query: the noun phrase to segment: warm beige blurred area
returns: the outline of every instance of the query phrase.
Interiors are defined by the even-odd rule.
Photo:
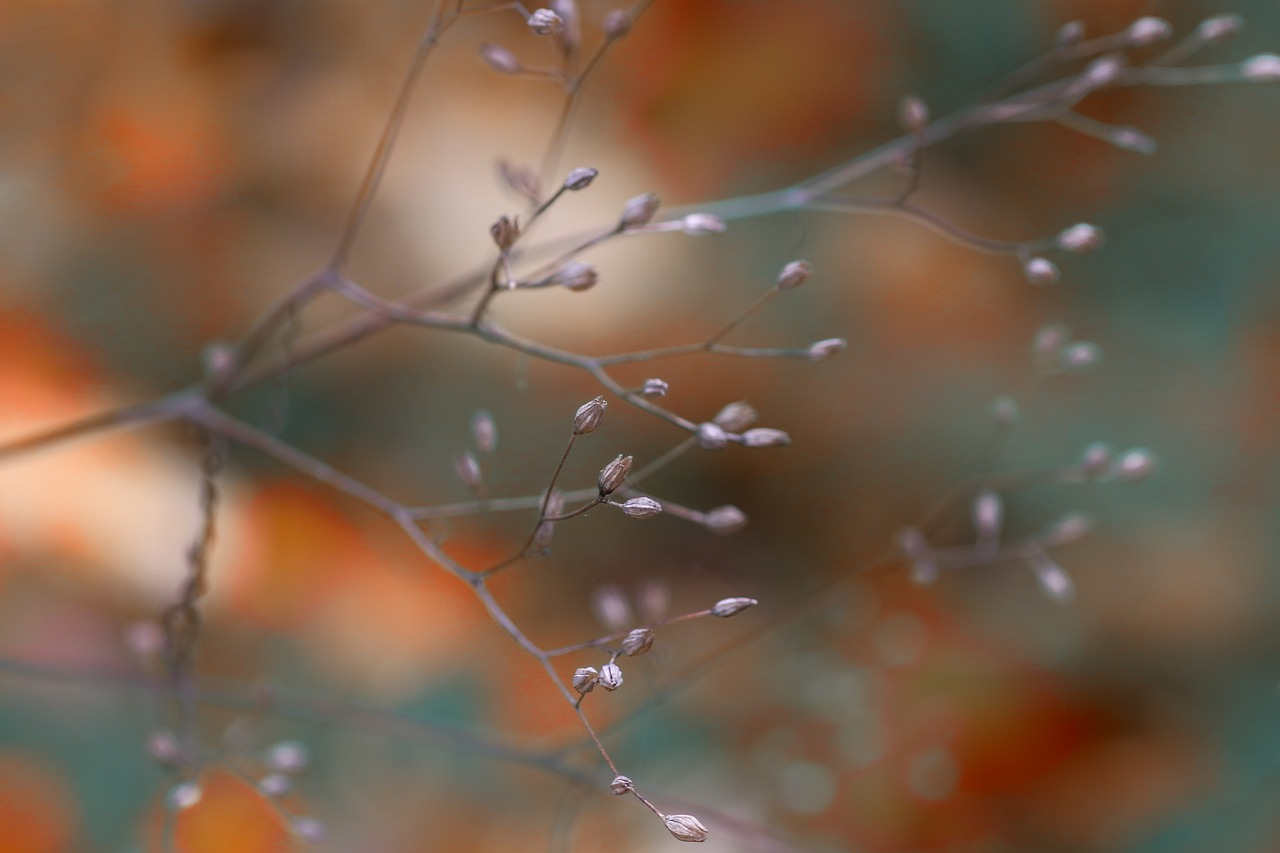
[[[1280,248],[1279,85],[1103,91],[1080,108],[1091,119],[1150,132],[1160,147],[1147,158],[1046,123],[987,127],[927,150],[912,201],[971,233],[1002,240],[1049,238],[1077,222],[1096,222],[1108,237],[1096,255],[1054,255],[1062,281],[1033,287],[1014,258],[977,252],[903,217],[791,211],[733,220],[724,235],[628,234],[588,251],[598,285],[498,293],[491,317],[541,345],[595,356],[706,341],[770,288],[787,261],[809,259],[814,272],[725,337],[732,346],[799,349],[839,336],[849,347],[830,361],[690,354],[615,367],[624,387],[665,379],[664,407],[697,424],[745,399],[791,446],[687,453],[642,484],[674,510],[645,521],[602,507],[558,527],[553,551],[497,575],[493,594],[533,641],[551,649],[745,595],[761,602],[747,612],[662,626],[648,655],[620,658],[625,686],[591,693],[583,705],[620,768],[662,810],[699,816],[716,851],[1268,852],[1280,844],[1273,806],[1280,775]],[[200,774],[183,780],[152,759],[173,715],[152,623],[177,594],[200,520],[198,435],[174,424],[97,433],[0,460],[0,852],[104,850],[651,851],[679,844],[640,803],[608,794],[610,772],[542,666],[502,632],[464,582],[433,565],[390,519],[246,446],[232,445],[223,471],[198,658]],[[237,340],[266,309],[330,260],[435,3],[350,0],[9,0],[0,6],[0,443],[199,383],[213,345]],[[384,299],[456,290],[450,309],[470,312],[480,291],[458,285],[494,263],[492,223],[530,210],[500,177],[500,165],[543,172],[544,196],[575,166],[600,170],[590,188],[563,194],[529,235],[553,245],[613,226],[628,199],[649,191],[680,208],[784,188],[897,137],[899,100],[916,93],[941,117],[974,102],[1003,74],[1049,49],[1061,24],[1077,18],[1095,35],[1159,14],[1187,33],[1205,16],[1240,11],[1248,23],[1235,42],[1205,50],[1208,64],[1280,49],[1280,11],[1271,0],[978,0],[654,0],[584,82],[561,147],[548,154],[565,101],[554,74],[501,75],[483,62],[481,45],[501,44],[532,70],[554,68],[558,48],[532,33],[515,7],[461,18],[429,54],[345,272]],[[399,326],[229,396],[226,411],[413,507],[469,500],[456,468],[477,410],[493,413],[498,448],[482,459],[487,497],[537,500],[564,450],[576,408],[603,390],[587,373],[454,333]],[[1072,583],[1072,602],[1044,596],[1031,558],[945,571],[933,586],[914,586],[895,542],[914,524],[939,548],[973,545],[973,475],[1073,467],[1091,441],[1155,454],[1153,477],[1035,485],[1003,494],[1003,536],[1021,542],[1077,511],[1093,519],[1091,535],[1050,552]],[[686,432],[612,396],[604,428],[576,439],[560,484],[592,491],[601,466],[625,453],[641,468],[680,444]],[[474,570],[501,562],[527,539],[534,515],[523,507],[424,524],[451,559]],[[1096,368],[1034,380],[1032,339],[1052,322],[1105,354]],[[296,313],[265,355],[285,359],[361,313],[332,294]],[[304,744],[310,762],[272,797],[270,744]],[[750,524],[726,538],[678,516],[737,505]],[[901,163],[869,178],[858,192],[893,199],[911,179]],[[598,44],[611,3],[578,0],[586,52]],[[610,658],[597,648],[556,659],[557,678]],[[1003,439],[991,412],[999,397],[1016,397],[1021,416]],[[165,821],[182,781],[202,795]]]

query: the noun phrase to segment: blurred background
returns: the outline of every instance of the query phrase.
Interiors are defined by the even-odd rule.
[[[918,202],[983,236],[1029,240],[1089,220],[1109,235],[1101,253],[1064,260],[1061,284],[1033,288],[1013,260],[974,254],[904,220],[793,212],[734,222],[726,235],[634,237],[591,253],[601,282],[587,293],[533,291],[496,300],[497,320],[548,345],[596,355],[704,339],[765,290],[788,260],[809,258],[815,275],[733,333],[731,344],[798,347],[839,335],[850,349],[827,363],[688,357],[618,370],[621,381],[667,380],[669,408],[697,421],[740,399],[794,438],[790,448],[692,453],[645,483],[656,497],[699,509],[737,504],[752,521],[727,539],[668,515],[644,522],[598,511],[559,530],[554,554],[504,573],[495,593],[537,642],[552,646],[599,635],[599,601],[627,602],[641,620],[747,594],[762,605],[731,620],[663,628],[649,656],[625,660],[626,687],[585,703],[623,770],[666,811],[698,814],[719,850],[922,851],[1268,851],[1280,849],[1280,573],[1280,87],[1238,85],[1109,93],[1086,103],[1089,116],[1151,132],[1161,148],[1147,159],[1049,125],[982,129],[927,152]],[[431,9],[427,2],[9,0],[0,22],[0,441],[196,382],[206,346],[237,337],[275,299],[326,262]],[[231,449],[197,667],[211,699],[198,718],[209,761],[201,801],[175,824],[182,851],[294,850],[283,810],[325,822],[328,850],[666,850],[676,843],[642,807],[606,795],[599,759],[541,670],[490,622],[462,585],[428,564],[387,520],[245,448]],[[1044,51],[1069,19],[1106,33],[1153,13],[1187,33],[1207,14],[1242,12],[1246,31],[1203,59],[1229,62],[1280,48],[1280,11],[1273,2],[839,0],[655,2],[587,83],[560,165],[600,168],[596,183],[556,204],[541,237],[613,223],[626,198],[651,190],[674,207],[782,188],[897,136],[897,102],[914,92],[940,116],[969,104],[1003,74]],[[101,435],[7,461],[0,468],[0,851],[158,851],[168,774],[147,756],[147,740],[172,723],[143,625],[174,599],[198,520],[198,455],[190,434],[173,428]],[[559,459],[574,409],[599,391],[587,377],[466,338],[395,328],[231,399],[228,409],[403,501],[426,505],[467,499],[452,469],[477,409],[493,413],[499,431],[487,481],[492,495],[536,495]],[[513,11],[461,21],[431,58],[353,258],[351,277],[388,298],[447,281],[490,256],[489,224],[523,208],[498,177],[498,161],[537,167],[562,102],[548,81],[497,75],[478,58],[481,43],[502,43],[533,67],[555,59]],[[1041,488],[1006,496],[1007,532],[1025,537],[1073,510],[1097,519],[1093,535],[1054,554],[1077,585],[1073,604],[1048,601],[1025,565],[975,567],[915,588],[888,546],[970,474],[991,438],[993,399],[1018,393],[1022,411],[998,467],[1067,466],[1093,441],[1152,448],[1161,470],[1144,482]],[[652,461],[683,438],[674,428],[616,402],[604,428],[574,449],[565,483],[586,486],[617,452]],[[466,566],[490,565],[520,544],[531,519],[519,514],[458,519],[430,528]],[[1098,369],[1028,387],[1034,333],[1059,322],[1106,353]],[[278,741],[302,742],[311,759],[294,792],[274,806],[253,789]],[[353,311],[325,302],[297,318],[298,340]],[[945,544],[971,541],[963,501],[938,513]],[[594,39],[608,6],[582,3],[583,29]],[[595,785],[544,768],[551,754]],[[903,177],[889,172],[867,189],[892,194]]]

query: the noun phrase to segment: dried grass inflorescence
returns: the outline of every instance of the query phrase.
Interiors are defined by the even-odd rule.
[[[611,792],[639,800],[679,842],[705,842],[710,832],[696,816],[661,812],[618,767],[586,714],[587,696],[606,701],[625,684],[618,658],[643,656],[653,648],[657,634],[690,619],[735,617],[759,603],[750,596],[728,596],[701,610],[617,630],[564,648],[544,649],[504,608],[487,582],[494,575],[551,552],[557,524],[588,522],[591,510],[607,502],[634,520],[662,515],[693,522],[718,535],[736,534],[748,524],[745,512],[730,504],[702,511],[641,492],[640,481],[699,449],[726,452],[791,445],[793,438],[785,429],[755,426],[760,412],[745,402],[727,402],[710,421],[689,417],[666,405],[670,385],[658,377],[629,388],[613,375],[617,368],[704,353],[726,358],[823,362],[849,348],[840,336],[784,348],[747,347],[722,342],[772,300],[822,275],[806,260],[792,260],[749,302],[703,339],[593,357],[524,338],[496,321],[493,308],[513,291],[557,287],[581,293],[598,287],[598,267],[584,258],[607,241],[722,234],[738,220],[797,210],[902,216],[969,248],[1014,259],[1030,284],[1052,286],[1064,274],[1054,259],[1100,250],[1104,241],[1100,228],[1084,222],[1032,240],[1010,241],[979,236],[912,201],[927,149],[971,128],[1014,122],[1051,121],[1128,151],[1152,154],[1156,142],[1137,128],[1108,125],[1077,109],[1089,96],[1106,89],[1280,79],[1280,57],[1265,53],[1228,65],[1188,65],[1199,50],[1240,30],[1237,16],[1207,18],[1188,38],[1156,53],[1174,34],[1166,20],[1145,16],[1118,33],[1088,39],[1081,24],[1064,25],[1052,50],[996,87],[993,95],[955,114],[939,118],[915,95],[902,99],[896,116],[907,136],[778,192],[720,200],[691,211],[661,211],[657,194],[644,190],[625,201],[618,216],[589,234],[535,242],[535,228],[566,193],[599,192],[597,168],[574,167],[545,199],[540,187],[554,187],[555,165],[584,81],[613,44],[639,23],[647,2],[601,15],[581,15],[576,2],[561,0],[530,12],[517,4],[440,3],[422,42],[424,57],[458,20],[475,15],[520,13],[537,45],[488,43],[477,48],[484,63],[501,74],[535,78],[562,87],[565,107],[541,170],[502,166],[503,179],[525,202],[526,210],[493,218],[486,252],[458,295],[474,297],[472,309],[462,312],[412,299],[388,300],[347,276],[347,261],[378,188],[410,98],[400,97],[360,188],[336,250],[321,272],[298,283],[236,343],[210,348],[206,377],[189,389],[0,447],[4,457],[109,428],[175,422],[195,427],[201,438],[201,524],[187,557],[186,581],[161,618],[163,641],[156,649],[174,705],[174,729],[152,733],[145,747],[155,762],[175,775],[166,800],[170,813],[194,807],[200,800],[199,771],[222,758],[198,742],[194,653],[200,638],[200,601],[210,582],[206,568],[228,443],[253,449],[389,517],[432,565],[464,582],[517,652],[532,657],[576,715],[609,772]],[[222,402],[239,391],[298,368],[391,325],[469,335],[517,354],[581,373],[597,384],[602,393],[578,407],[570,423],[560,422],[568,442],[540,493],[496,498],[488,494],[497,447],[498,421],[483,411],[471,419],[471,447],[453,455],[453,472],[475,500],[441,507],[406,504],[230,414]],[[1006,504],[1013,493],[1032,484],[1140,481],[1158,468],[1154,454],[1140,447],[1118,453],[1092,443],[1077,460],[1045,472],[984,471],[943,504],[941,512],[969,512],[973,541],[939,541],[935,514],[902,530],[896,549],[916,583],[935,583],[945,571],[1006,562],[1026,565],[1049,598],[1070,601],[1075,584],[1050,553],[1087,535],[1093,522],[1075,512],[1031,533],[1009,534]],[[608,441],[605,415],[610,399],[679,434],[674,450],[649,462],[621,451],[599,471],[596,482],[562,485],[568,460],[578,443]],[[495,511],[500,503],[533,514],[524,544],[490,565],[465,565],[442,548],[434,520]],[[1053,325],[1034,337],[1030,367],[1035,382],[1097,367],[1102,349]],[[285,740],[255,759],[251,780],[275,804],[288,797],[310,761],[304,744]],[[365,313],[364,323],[318,341],[293,340],[289,324],[321,294],[337,295]],[[895,166],[907,168],[908,185],[897,195],[862,196],[848,190],[861,179]],[[297,838],[318,842],[325,829],[314,817],[283,813]],[[1008,396],[997,401],[995,427],[1005,432],[1017,424],[1018,401]],[[534,47],[554,52],[555,67],[529,65],[520,56]],[[558,658],[597,654],[595,664],[556,671]],[[420,62],[406,80],[405,96],[416,83]]]

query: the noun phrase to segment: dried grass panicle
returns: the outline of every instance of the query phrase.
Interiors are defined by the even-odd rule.
[[[814,273],[808,260],[787,262],[766,292],[708,338],[676,343],[660,340],[618,355],[592,356],[523,337],[494,320],[507,291],[559,287],[582,293],[598,283],[597,266],[587,258],[599,245],[615,239],[652,240],[656,234],[719,235],[739,220],[794,211],[900,216],[969,249],[1017,261],[1027,282],[1046,287],[1062,279],[1061,258],[1102,249],[1102,229],[1084,222],[1026,241],[982,236],[911,200],[926,177],[928,150],[970,129],[1011,122],[1049,121],[1128,151],[1154,153],[1157,140],[1136,127],[1106,124],[1076,109],[1096,92],[1107,89],[1280,80],[1280,57],[1267,52],[1225,65],[1187,64],[1202,48],[1239,32],[1241,20],[1232,14],[1208,18],[1181,42],[1163,18],[1141,17],[1119,32],[1090,39],[1079,22],[1061,27],[1054,48],[994,86],[991,94],[950,116],[936,117],[920,97],[903,97],[896,116],[907,136],[775,192],[717,200],[692,211],[661,211],[657,194],[648,191],[627,199],[618,215],[587,234],[538,238],[544,214],[561,194],[581,192],[597,182],[596,168],[573,168],[549,198],[542,197],[540,176],[551,184],[587,80],[616,42],[642,21],[647,4],[583,15],[576,0],[558,0],[530,12],[519,4],[439,3],[359,187],[331,259],[321,272],[298,283],[233,344],[215,344],[207,350],[205,374],[189,389],[0,446],[3,458],[114,428],[176,422],[195,428],[202,438],[200,519],[179,593],[164,613],[160,654],[168,670],[159,691],[172,700],[173,727],[154,730],[144,748],[172,777],[165,799],[171,814],[195,807],[204,795],[198,779],[203,764],[227,763],[200,742],[197,647],[202,640],[202,599],[209,585],[223,582],[207,573],[227,444],[253,450],[389,518],[430,565],[462,581],[511,647],[546,671],[549,690],[565,699],[613,780],[609,790],[638,800],[681,842],[704,842],[710,834],[698,817],[661,812],[618,767],[586,711],[596,685],[611,693],[625,683],[617,658],[649,653],[658,627],[703,617],[733,618],[759,603],[747,595],[722,598],[710,607],[637,627],[619,615],[607,635],[557,649],[543,648],[495,596],[489,577],[549,554],[556,525],[572,520],[590,524],[589,510],[607,502],[631,518],[671,516],[725,536],[744,529],[747,514],[732,504],[701,511],[641,493],[638,481],[683,458],[687,451],[774,447],[793,443],[788,431],[754,425],[760,415],[747,403],[729,403],[709,422],[679,414],[666,381],[650,377],[639,387],[624,385],[614,372],[643,362],[699,356],[824,362],[850,346],[841,336],[778,349],[725,344],[725,339],[781,292],[800,288]],[[469,336],[512,354],[586,375],[602,393],[575,410],[571,434],[546,487],[534,495],[490,496],[487,481],[498,465],[496,418],[482,411],[471,420],[471,448],[453,456],[454,474],[476,499],[442,506],[414,507],[228,412],[223,402],[251,386],[277,379],[377,332],[396,325]],[[346,264],[380,187],[425,60],[463,18],[516,11],[528,25],[519,44],[480,43],[479,55],[491,70],[558,86],[564,98],[539,170],[501,165],[501,177],[529,206],[522,218],[504,213],[491,220],[489,253],[467,277],[447,288],[453,296],[480,294],[470,312],[450,311],[450,300],[386,299],[354,279]],[[1093,521],[1073,512],[1029,533],[1012,528],[1007,504],[1021,488],[1048,483],[1137,482],[1157,470],[1156,455],[1140,446],[1118,453],[1093,443],[1076,462],[1047,471],[984,470],[899,535],[896,551],[917,583],[935,583],[943,572],[1009,561],[1027,566],[1046,595],[1062,603],[1074,597],[1074,581],[1054,556],[1091,532]],[[594,485],[574,482],[570,457],[581,437],[603,430],[608,399],[631,407],[653,427],[678,431],[681,441],[670,453],[648,461],[620,454],[600,470]],[[466,565],[442,546],[435,519],[520,509],[534,515],[523,546],[489,566]],[[1053,325],[1035,335],[1030,370],[1034,382],[1101,365],[1101,348]],[[277,807],[290,796],[310,760],[306,745],[289,739],[269,747],[249,779]],[[329,335],[295,340],[294,325],[320,296],[338,296],[363,313],[360,321]],[[507,749],[485,742],[475,749],[579,781],[579,771],[544,754]],[[852,190],[864,177],[905,165],[908,185],[895,195],[859,195]],[[968,510],[973,541],[949,541],[938,534],[937,519]],[[316,817],[282,813],[297,838],[318,843],[327,833]],[[577,666],[567,680],[555,659],[603,651],[611,655],[601,666]],[[1011,394],[996,401],[996,426],[1005,433],[1017,424],[1018,400]],[[318,700],[305,709],[317,719],[335,716],[338,704]],[[557,58],[551,66],[528,64],[549,52]]]

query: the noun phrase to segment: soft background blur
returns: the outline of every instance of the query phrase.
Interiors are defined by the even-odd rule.
[[[1264,851],[1280,849],[1280,632],[1280,157],[1280,88],[1259,85],[1119,93],[1090,101],[1089,114],[1154,133],[1162,149],[1148,159],[1046,125],[985,130],[929,152],[919,200],[981,234],[1026,239],[1092,220],[1110,235],[1101,254],[1064,260],[1061,285],[1033,289],[1012,262],[973,254],[903,221],[792,213],[737,223],[721,238],[656,235],[596,252],[602,282],[588,293],[519,293],[495,303],[498,319],[549,344],[599,353],[693,340],[717,329],[796,256],[814,261],[812,280],[735,333],[733,343],[792,346],[844,335],[851,349],[827,364],[690,358],[619,372],[627,381],[666,377],[671,408],[698,420],[741,398],[796,440],[790,449],[693,454],[648,483],[657,496],[701,508],[734,502],[753,518],[746,532],[725,540],[669,517],[633,523],[603,511],[560,530],[556,556],[511,570],[498,593],[541,643],[593,636],[592,595],[613,584],[635,603],[682,612],[730,595],[756,595],[763,605],[730,621],[663,629],[651,656],[626,662],[627,686],[587,701],[623,768],[664,808],[701,815],[717,850]],[[202,349],[241,333],[268,302],[326,261],[430,4],[209,0],[178,3],[8,0],[0,23],[0,437],[175,390],[199,377]],[[460,584],[430,568],[385,520],[239,448],[227,476],[200,669],[237,710],[206,710],[205,741],[252,776],[268,743],[302,740],[314,758],[288,808],[326,821],[334,850],[668,850],[675,842],[641,808],[524,765],[481,757],[439,727],[458,726],[527,750],[568,745],[584,770],[599,765],[544,677],[479,611]],[[652,189],[673,206],[782,187],[895,136],[895,103],[914,91],[943,115],[1049,45],[1059,24],[1080,17],[1095,34],[1159,13],[1185,33],[1204,15],[1239,10],[1249,28],[1206,62],[1280,49],[1280,11],[1273,2],[839,0],[659,0],[590,82],[562,164],[599,166],[600,180],[549,216],[544,235],[612,221],[625,198]],[[174,596],[196,520],[196,459],[181,429],[99,436],[4,464],[0,486],[0,851],[154,849],[167,776],[147,759],[143,743],[168,720],[164,704],[128,683],[147,670],[124,637]],[[513,496],[542,489],[577,405],[598,392],[584,377],[467,340],[396,329],[232,401],[232,410],[397,497],[420,504],[464,499],[450,467],[478,407],[493,412],[500,431],[490,488]],[[479,43],[498,40],[535,64],[551,56],[512,13],[461,23],[431,62],[356,254],[352,276],[386,296],[441,281],[489,255],[488,224],[520,204],[496,179],[497,160],[536,164],[559,103],[548,84],[492,74],[475,55]],[[1052,381],[1026,405],[1004,465],[1068,464],[1090,440],[1153,447],[1163,468],[1141,485],[1037,490],[1009,498],[1010,533],[1024,535],[1077,508],[1099,519],[1098,533],[1058,554],[1079,588],[1072,607],[1046,601],[1023,566],[979,568],[915,590],[896,568],[866,571],[895,535],[965,476],[990,431],[990,401],[1026,384],[1030,336],[1046,322],[1063,322],[1108,353],[1100,371]],[[291,849],[279,818],[241,779],[215,768],[177,830],[185,851]],[[618,403],[571,460],[570,481],[585,485],[617,451],[650,460],[680,439],[674,430]],[[449,550],[475,567],[502,558],[529,521],[502,517],[449,524]],[[305,702],[290,718],[252,710],[274,688],[391,711],[380,716]],[[330,304],[301,317],[304,334],[347,310]],[[606,7],[585,3],[585,23],[596,26]],[[965,507],[947,534],[963,542]]]

